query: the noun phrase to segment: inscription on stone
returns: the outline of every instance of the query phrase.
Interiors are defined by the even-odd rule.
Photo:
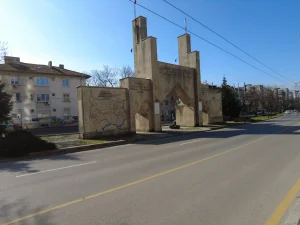
[[[150,89],[149,84],[144,84],[140,82],[135,82],[131,83],[131,84],[129,88],[130,90],[134,90],[138,92],[136,93],[143,93],[145,91],[149,91]]]
[[[112,97],[112,93],[109,91],[107,91],[103,90],[105,91],[100,91],[99,95],[98,96],[99,98],[106,99],[111,99]]]
[[[190,71],[190,70],[183,68],[174,68],[166,66],[162,66],[160,67],[159,68],[159,73],[163,76],[170,76],[179,77],[177,78],[184,77],[182,78],[188,80],[192,79],[192,75]]]

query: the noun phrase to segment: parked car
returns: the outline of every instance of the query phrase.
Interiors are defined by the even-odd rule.
[[[260,116],[265,116],[266,114],[267,116],[266,111],[265,109],[259,109],[261,110],[257,110],[256,114]]]

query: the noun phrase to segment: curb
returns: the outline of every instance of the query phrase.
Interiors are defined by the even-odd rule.
[[[127,144],[151,141],[159,139],[166,139],[178,136],[182,136],[191,134],[192,133],[196,133],[207,132],[213,130],[217,130],[222,129],[227,127],[228,126],[224,126],[220,127],[214,127],[208,130],[200,130],[180,132],[171,132],[172,136],[166,137],[159,137],[155,139],[149,140],[138,139],[132,140],[124,140],[109,142],[107,143],[95,144],[78,146],[61,148],[61,149],[52,150],[47,152],[34,152],[29,154],[31,155],[23,157],[13,158],[0,159],[0,163],[11,162],[22,160],[34,159],[46,157],[55,155],[59,155],[78,152],[82,152],[90,150],[99,149],[110,147],[118,146]]]
[[[80,146],[68,147],[63,148],[44,152],[34,152],[29,154],[31,155],[23,157],[13,158],[0,159],[0,163],[11,162],[22,160],[34,159],[46,157],[55,155],[59,155],[78,152],[82,152],[90,150],[99,149],[110,147],[118,146],[127,144],[144,142],[151,141],[159,139],[166,139],[178,136],[188,135],[192,133],[197,133],[206,132],[214,129],[212,128],[213,129],[202,131],[188,131],[181,133],[175,133],[177,132],[172,133],[172,136],[166,137],[156,137],[156,139],[144,140],[144,139],[124,140],[110,142],[98,144],[84,145]],[[225,127],[221,127],[220,129],[224,128]]]
[[[226,128],[232,126],[223,126],[210,128],[209,130],[199,130],[180,132],[171,132],[172,136],[170,137],[159,137],[155,139],[149,140],[141,140],[137,139],[133,140],[123,140],[104,143],[98,144],[85,145],[79,146],[69,147],[53,150],[46,152],[36,152],[32,153],[28,156],[23,157],[13,158],[0,159],[0,163],[11,162],[22,160],[41,158],[49,156],[66,154],[70,153],[81,152],[91,150],[117,146],[122,145],[133,143],[143,142],[156,140],[159,139],[166,139],[178,136],[182,136],[192,134],[190,133],[195,133],[208,132],[212,130],[217,130]],[[246,124],[240,124],[235,126],[233,127],[237,127]]]
[[[34,136],[40,137],[55,136],[68,135],[79,134],[79,132],[75,132],[73,133],[64,133],[54,134],[56,133],[52,134],[40,135],[36,135]]]
[[[298,199],[295,204],[287,218],[284,224],[285,225],[300,225],[300,213],[299,215],[300,209],[300,199]]]

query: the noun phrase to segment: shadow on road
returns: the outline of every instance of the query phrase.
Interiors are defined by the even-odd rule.
[[[286,135],[300,135],[300,126],[296,126],[288,125],[277,124],[278,120],[273,120],[271,121],[267,121],[263,123],[256,123],[248,124],[237,126],[228,127],[224,129],[210,131],[208,132],[198,132],[188,133],[185,131],[176,131],[180,135],[164,139],[138,142],[137,144],[156,145],[166,144],[171,143],[182,141],[187,141],[200,138],[220,139],[243,135],[268,135],[272,134],[277,135],[275,134]],[[147,140],[147,137],[142,137],[150,134],[139,134],[141,140]],[[300,122],[300,116],[299,119]]]
[[[32,173],[39,172],[39,170],[33,168],[34,164],[35,163],[33,163],[35,159],[30,160],[29,158],[29,160],[19,161],[15,161],[0,163],[0,172],[17,172]],[[53,156],[42,158],[38,158],[39,161],[64,161],[68,160],[75,161],[81,161],[81,159],[75,156],[71,155],[55,155],[57,156]]]
[[[36,213],[46,209],[45,207],[41,206],[35,207],[33,208],[29,207],[28,201],[25,199],[20,199],[15,202],[11,203],[4,199],[1,199],[0,212],[0,223],[6,223],[28,215]],[[49,225],[54,223],[51,223],[51,213],[47,213],[40,216],[37,216],[20,222],[20,224],[25,225]]]

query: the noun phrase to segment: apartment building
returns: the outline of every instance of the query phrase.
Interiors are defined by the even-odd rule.
[[[289,100],[293,100],[294,98],[294,92],[290,91],[288,93],[288,98]]]
[[[289,93],[289,89],[287,88],[279,88],[278,91],[278,99],[280,104],[285,105],[286,102],[290,99],[289,96],[290,98]]]
[[[86,86],[86,79],[91,76],[70,70],[64,68],[63,63],[58,66],[53,66],[51,61],[49,61],[48,65],[32,64],[21,62],[19,57],[10,57],[6,56],[4,59],[4,64],[0,64],[0,81],[6,84],[5,91],[12,95],[13,107],[11,114],[11,123],[22,126],[25,128],[37,128],[47,126],[63,126],[72,123],[76,123],[78,119],[77,92],[77,86]]]

